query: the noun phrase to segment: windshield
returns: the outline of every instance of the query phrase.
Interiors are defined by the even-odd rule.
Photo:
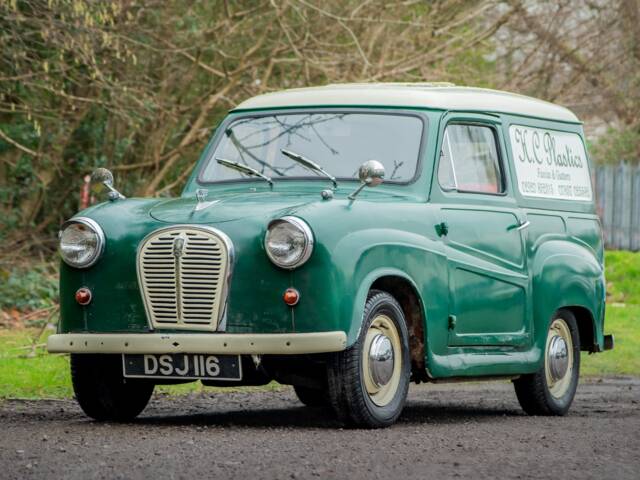
[[[358,166],[371,158],[380,161],[385,167],[385,181],[408,182],[415,176],[423,129],[422,119],[412,115],[353,113],[328,113],[324,112],[268,115],[239,119],[228,125],[200,176],[200,181],[204,183],[249,178],[246,174],[220,165],[215,159],[222,159],[248,166],[276,181],[283,178],[324,178],[282,154],[281,149],[292,151],[307,158],[321,166],[325,171],[341,180],[358,180]]]

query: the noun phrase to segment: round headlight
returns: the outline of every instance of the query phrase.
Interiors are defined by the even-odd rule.
[[[94,264],[99,258],[104,248],[105,240],[104,234],[100,226],[94,221],[90,219],[82,217],[78,217],[70,220],[64,223],[59,234],[59,250],[62,258],[68,265],[78,268],[86,268]]]
[[[296,217],[287,216],[272,221],[269,225],[265,239],[265,249],[270,260],[276,265],[282,268],[291,269],[297,268],[306,262],[312,253],[314,240],[312,232],[309,226],[302,220]]]

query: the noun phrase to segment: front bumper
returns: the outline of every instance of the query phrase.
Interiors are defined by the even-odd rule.
[[[346,347],[347,337],[345,332],[334,331],[332,332],[280,334],[213,334],[209,333],[177,334],[152,333],[130,334],[72,333],[51,335],[48,339],[47,348],[50,353],[93,353],[116,354],[122,353],[141,354],[191,353],[202,354],[307,354],[343,351]]]

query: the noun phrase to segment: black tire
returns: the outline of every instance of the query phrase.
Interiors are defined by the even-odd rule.
[[[112,421],[123,422],[132,420],[144,410],[153,392],[154,384],[146,380],[124,379],[122,371],[122,361],[120,355],[76,354],[71,354],[70,362],[72,383],[76,399],[86,415],[98,421]]]
[[[557,318],[563,320],[569,329],[572,343],[573,359],[571,370],[567,372],[568,377],[566,390],[561,396],[554,396],[551,392],[545,369],[547,364],[547,353],[545,348],[543,365],[536,373],[524,375],[513,381],[517,398],[523,410],[530,415],[553,416],[561,416],[566,415],[573,401],[579,380],[580,360],[580,343],[577,323],[574,315],[569,310],[559,310],[552,319],[549,328]]]
[[[357,342],[347,350],[332,355],[328,365],[328,374],[329,396],[332,407],[341,421],[350,426],[373,428],[387,427],[395,422],[401,413],[405,403],[410,379],[409,337],[403,312],[397,301],[389,293],[373,290],[369,294],[364,309],[363,322]],[[399,379],[391,400],[382,407],[374,402],[365,385],[363,361],[365,340],[372,323],[380,314],[390,318],[397,331],[401,347],[398,356],[400,360]]]
[[[293,387],[296,394],[301,403],[310,408],[322,408],[330,406],[330,401],[328,397],[328,393],[324,390],[307,387],[306,386],[294,385]]]

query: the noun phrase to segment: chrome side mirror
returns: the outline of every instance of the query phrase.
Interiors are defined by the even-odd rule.
[[[108,190],[108,197],[111,202],[119,199],[125,199],[125,197],[113,187],[114,177],[111,171],[105,168],[96,168],[91,175],[92,190],[99,192],[103,191],[104,189]]]
[[[361,184],[353,193],[348,196],[349,200],[354,200],[359,193],[367,186],[374,187],[379,185],[383,182],[385,174],[384,166],[379,162],[375,160],[368,160],[359,167],[358,174]]]

